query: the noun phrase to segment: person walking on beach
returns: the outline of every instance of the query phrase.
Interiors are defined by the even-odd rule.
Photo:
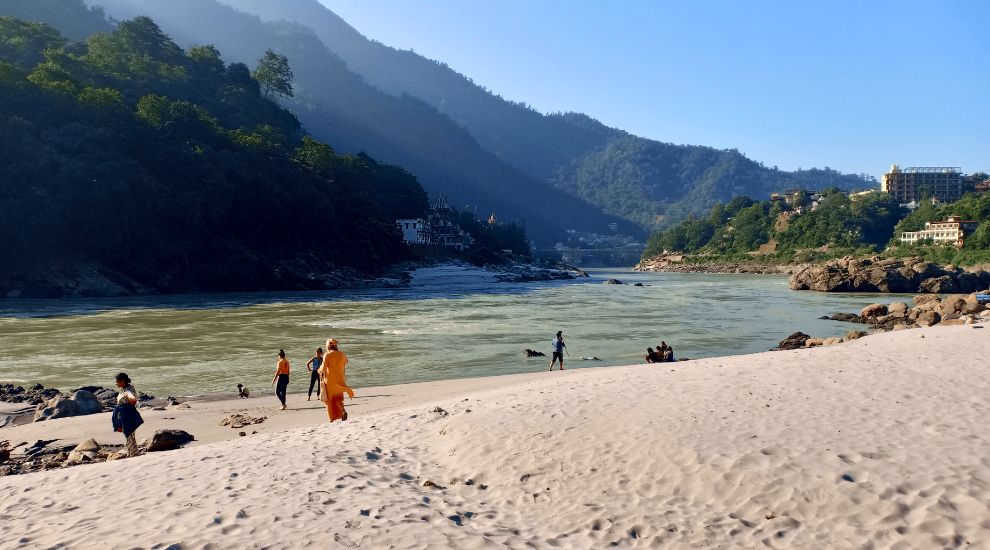
[[[338,349],[338,339],[331,338],[326,341],[326,353],[323,358],[322,365],[319,370],[322,388],[322,394],[320,398],[326,406],[330,424],[336,420],[346,421],[348,416],[344,404],[344,393],[348,394],[353,399],[354,391],[346,385],[345,374],[345,368],[348,362],[346,354]]]
[[[286,359],[284,350],[280,349],[278,355],[279,359],[277,363],[277,368],[271,384],[276,386],[276,394],[282,405],[280,410],[287,410],[286,400],[287,390],[289,379],[290,366],[288,360]]]
[[[112,423],[114,431],[123,433],[126,439],[127,457],[137,456],[139,452],[136,440],[136,429],[143,423],[143,419],[137,410],[138,394],[126,373],[120,372],[116,377],[116,384],[119,389],[115,407],[112,414]]]
[[[307,401],[311,400],[314,387],[316,388],[318,399],[320,395],[319,373],[319,369],[323,361],[324,350],[318,347],[316,350],[316,355],[309,360],[306,365],[311,374]]]
[[[549,371],[552,371],[555,362],[559,361],[560,370],[564,370],[564,354],[566,347],[564,340],[562,336],[562,331],[558,331],[552,342],[552,357],[549,369]]]

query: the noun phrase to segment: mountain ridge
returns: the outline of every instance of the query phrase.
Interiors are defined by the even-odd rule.
[[[875,183],[861,177],[827,170],[786,172],[766,167],[733,149],[717,149],[705,146],[676,144],[645,138],[606,125],[582,113],[543,114],[497,95],[443,63],[369,39],[317,0],[287,0],[276,4],[262,0],[220,0],[225,3],[268,20],[289,20],[310,27],[330,50],[338,54],[350,68],[382,91],[394,95],[408,94],[419,98],[464,127],[483,147],[522,172],[602,208],[606,212],[635,223],[647,229],[694,215],[702,215],[716,203],[743,194],[759,196],[788,187],[810,186],[850,188],[868,187]],[[698,157],[707,157],[711,170],[698,169]]]

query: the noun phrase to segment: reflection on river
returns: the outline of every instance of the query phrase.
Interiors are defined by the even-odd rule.
[[[232,392],[239,381],[256,391],[269,388],[278,349],[285,348],[294,371],[290,392],[306,389],[305,363],[317,346],[333,335],[352,359],[347,374],[354,387],[545,370],[545,360],[523,358],[524,348],[547,351],[555,330],[564,331],[570,357],[567,368],[638,363],[648,346],[656,346],[662,338],[674,347],[677,357],[700,357],[765,351],[796,329],[818,336],[835,336],[860,326],[816,319],[837,311],[856,311],[879,298],[873,295],[841,295],[790,291],[783,276],[637,273],[614,270],[594,270],[590,279],[525,285],[498,283],[482,272],[452,267],[420,271],[409,289],[295,293],[260,293],[77,300],[9,300],[0,304],[0,382],[39,383],[64,389],[82,385],[112,385],[114,373],[126,370],[140,390],[161,396]],[[602,285],[608,277],[650,286]],[[580,361],[580,356],[602,358],[602,362]]]

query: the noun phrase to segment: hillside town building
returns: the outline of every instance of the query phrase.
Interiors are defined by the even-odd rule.
[[[961,169],[957,167],[915,167],[901,168],[894,163],[888,172],[882,176],[881,189],[890,194],[901,204],[918,203],[925,199],[933,199],[939,202],[951,202],[957,200],[962,196],[963,180]]]
[[[781,202],[800,214],[806,211],[813,211],[817,209],[823,197],[820,193],[801,189],[793,189],[778,193],[771,193],[770,198],[771,202]]]
[[[961,248],[964,243],[965,236],[975,230],[979,222],[964,220],[957,216],[950,216],[945,221],[926,222],[924,231],[904,232],[899,236],[902,243],[914,244],[920,241],[930,240],[935,243],[952,244]]]
[[[397,219],[396,223],[402,233],[404,242],[410,245],[429,246],[464,251],[470,249],[474,242],[474,238],[460,227],[458,220],[458,213],[449,204],[445,196],[441,193],[424,218]]]

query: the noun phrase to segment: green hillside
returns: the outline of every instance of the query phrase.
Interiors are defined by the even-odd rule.
[[[93,35],[81,44],[68,41],[50,26],[0,16],[0,211],[0,257],[11,259],[0,266],[0,289],[23,289],[33,295],[58,295],[52,274],[87,266],[131,292],[323,288],[319,275],[345,268],[371,274],[408,255],[394,224],[395,217],[417,215],[426,208],[426,194],[410,173],[363,156],[338,155],[328,146],[305,135],[296,117],[266,97],[248,65],[226,62],[212,45],[182,50],[148,17],[123,22],[111,33]],[[65,1],[58,9],[82,9],[81,3]]]

